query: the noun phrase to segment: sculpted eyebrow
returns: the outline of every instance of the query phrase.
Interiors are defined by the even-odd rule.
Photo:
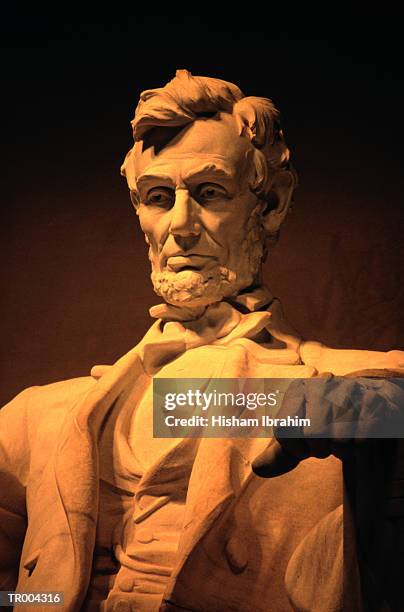
[[[173,181],[171,177],[167,175],[163,174],[159,175],[160,174],[142,174],[137,180],[137,184],[140,185],[143,183],[146,183],[152,181],[159,181],[168,182],[172,183]]]
[[[183,177],[185,181],[188,180],[196,179],[202,175],[210,175],[215,176],[219,178],[224,178],[228,180],[235,179],[231,172],[224,168],[216,166],[214,163],[210,163],[203,166],[195,170],[190,171]]]
[[[141,174],[137,180],[138,184],[144,181],[155,181],[153,180],[162,181],[172,181],[171,177],[166,174]]]

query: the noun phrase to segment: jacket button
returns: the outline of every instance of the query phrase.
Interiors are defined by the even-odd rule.
[[[142,494],[138,499],[138,506],[140,509],[141,510],[145,510],[148,504],[148,497]]]
[[[127,576],[120,581],[118,586],[121,591],[126,592],[132,592],[134,588],[135,584],[135,580],[131,577]]]
[[[149,543],[153,541],[155,539],[152,531],[148,528],[143,528],[135,532],[135,534],[136,540],[141,543]]]
[[[244,571],[248,564],[248,556],[245,544],[240,541],[241,540],[235,538],[231,538],[227,543],[225,549],[225,553],[229,566],[233,573],[238,574]]]

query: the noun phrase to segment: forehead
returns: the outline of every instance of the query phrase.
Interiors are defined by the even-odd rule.
[[[142,142],[137,143],[133,149],[132,162],[133,177],[136,181],[141,177],[157,175],[170,176],[174,179],[182,178],[195,172],[203,172],[204,167],[209,168],[213,166],[216,170],[234,178],[243,171],[247,162],[248,153],[252,148],[250,141],[246,138],[239,135],[236,122],[230,114],[222,113],[216,118],[200,118],[182,130],[165,146],[159,150],[152,145],[145,148]]]

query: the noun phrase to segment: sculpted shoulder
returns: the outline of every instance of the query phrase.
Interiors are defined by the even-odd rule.
[[[19,483],[23,488],[27,485],[30,475],[41,473],[56,447],[60,431],[70,411],[91,388],[96,383],[92,377],[81,377],[41,386],[27,388],[19,394],[0,410],[0,474],[7,475],[8,482]]]
[[[62,409],[67,405],[76,400],[89,391],[96,383],[93,377],[89,376],[84,376],[75,378],[63,380],[40,386],[31,387],[31,403],[34,407],[37,402],[52,409]]]
[[[42,422],[48,423],[49,427],[53,423],[54,425],[63,419],[65,415],[79,399],[85,395],[97,382],[90,376],[85,376],[56,382],[41,386],[35,386],[25,389],[14,398],[0,410],[0,418],[3,423],[8,425],[12,428],[24,423],[28,425],[29,428],[38,426]]]

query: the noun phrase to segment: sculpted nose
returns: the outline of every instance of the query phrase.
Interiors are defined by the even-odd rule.
[[[183,250],[189,250],[199,239],[201,231],[201,226],[196,217],[195,204],[187,189],[177,189],[175,203],[171,210],[172,214],[169,231],[174,237],[177,243]]]

